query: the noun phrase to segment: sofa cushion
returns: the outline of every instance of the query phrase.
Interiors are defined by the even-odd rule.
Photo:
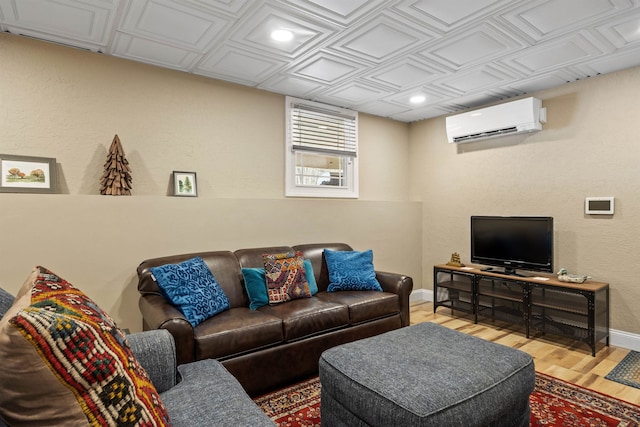
[[[180,309],[190,323],[195,326],[210,317],[230,308],[229,300],[219,285],[208,267],[200,257],[195,257],[177,264],[168,264],[150,268],[151,272],[165,296],[170,302]]]
[[[393,293],[372,291],[342,291],[340,292],[319,292],[315,297],[325,301],[339,304],[343,304],[348,307],[350,324],[353,325],[397,314],[400,312],[400,299],[398,295]]]
[[[368,290],[383,291],[376,277],[373,262],[373,253],[371,249],[364,251],[334,251],[329,249],[325,249],[324,253],[328,270],[329,280],[328,292],[351,290]]]
[[[0,322],[0,412],[9,424],[18,425],[27,422],[33,425],[136,425],[166,425],[169,421],[165,407],[144,369],[134,357],[127,343],[125,335],[118,329],[113,320],[82,292],[44,267],[36,267],[18,293],[18,298]]]
[[[267,288],[268,296],[270,304],[276,304],[302,298],[310,298],[311,294],[303,265],[304,261],[300,253],[292,252],[272,254],[266,254],[263,256]]]
[[[196,360],[206,358],[214,358],[221,359],[281,343],[283,339],[283,328],[281,319],[263,312],[251,310],[245,307],[237,307],[219,314],[213,318],[203,322],[194,329],[195,356]]]
[[[291,301],[286,304],[272,305],[261,307],[258,311],[282,319],[283,328],[285,341],[289,342],[348,326],[349,322],[348,306],[342,304],[324,301],[315,297]]]
[[[267,289],[265,272],[264,268],[242,268],[242,272],[245,286],[250,302],[250,309],[254,310],[262,306],[269,304]],[[314,274],[313,268],[310,260],[305,259],[303,265],[310,292],[312,296],[318,293],[317,283]]]

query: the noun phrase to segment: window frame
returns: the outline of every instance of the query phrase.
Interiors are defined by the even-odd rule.
[[[342,198],[358,198],[359,194],[358,175],[358,112],[351,110],[322,103],[287,96],[285,112],[286,119],[285,166],[285,197]],[[293,111],[298,106],[308,107],[329,115],[335,117],[343,117],[353,121],[354,134],[353,147],[353,155],[350,151],[338,152],[328,152],[324,150],[307,147],[303,150],[294,148]],[[296,158],[296,153],[304,153],[322,155],[332,155],[343,158],[345,163],[344,173],[347,183],[344,187],[336,187],[328,185],[313,186],[296,184],[296,169],[297,165]]]

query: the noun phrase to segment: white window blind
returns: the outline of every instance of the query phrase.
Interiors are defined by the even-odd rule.
[[[287,97],[286,118],[287,130],[285,176],[285,196],[302,197],[325,197],[358,198],[358,167],[357,163],[358,141],[358,115],[355,111],[291,97]]]
[[[348,115],[306,104],[294,103],[291,109],[291,141],[293,150],[297,150],[339,155],[346,155],[352,157],[357,157],[356,122],[354,115]]]

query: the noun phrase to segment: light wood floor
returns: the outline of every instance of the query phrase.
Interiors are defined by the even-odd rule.
[[[432,322],[475,336],[528,352],[534,359],[536,371],[603,393],[640,406],[640,390],[611,381],[604,378],[630,350],[604,345],[604,341],[597,346],[596,356],[592,357],[590,347],[586,344],[556,336],[537,335],[527,339],[523,328],[488,319],[479,320],[478,324],[473,324],[473,318],[457,311],[453,316],[450,309],[439,307],[436,313],[433,312],[433,304],[429,302],[412,303],[410,310],[411,323]]]

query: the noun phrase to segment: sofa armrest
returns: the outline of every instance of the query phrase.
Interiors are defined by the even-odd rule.
[[[13,304],[15,299],[13,295],[12,295],[4,289],[0,288],[0,318],[4,316],[4,315],[9,309]]]
[[[194,335],[193,327],[181,312],[174,306],[168,302],[160,295],[149,294],[140,296],[139,307],[143,320],[143,326],[145,330],[161,329],[165,329],[169,331],[173,337],[175,343],[177,363],[180,364],[188,363],[195,360]]]
[[[401,314],[401,324],[403,327],[410,325],[410,309],[409,298],[413,288],[413,281],[411,277],[405,275],[394,273],[380,271],[376,271],[376,277],[381,286],[383,291],[397,294],[400,300]]]
[[[212,359],[205,359],[179,366],[180,381],[175,387],[161,394],[161,398],[167,409],[173,427],[190,426],[212,427],[229,426],[275,427],[274,423],[255,403],[249,396],[235,377],[227,371],[221,363]]]
[[[137,360],[146,371],[157,391],[161,393],[174,387],[177,382],[177,364],[174,341],[170,331],[160,329],[127,335],[127,342]]]

